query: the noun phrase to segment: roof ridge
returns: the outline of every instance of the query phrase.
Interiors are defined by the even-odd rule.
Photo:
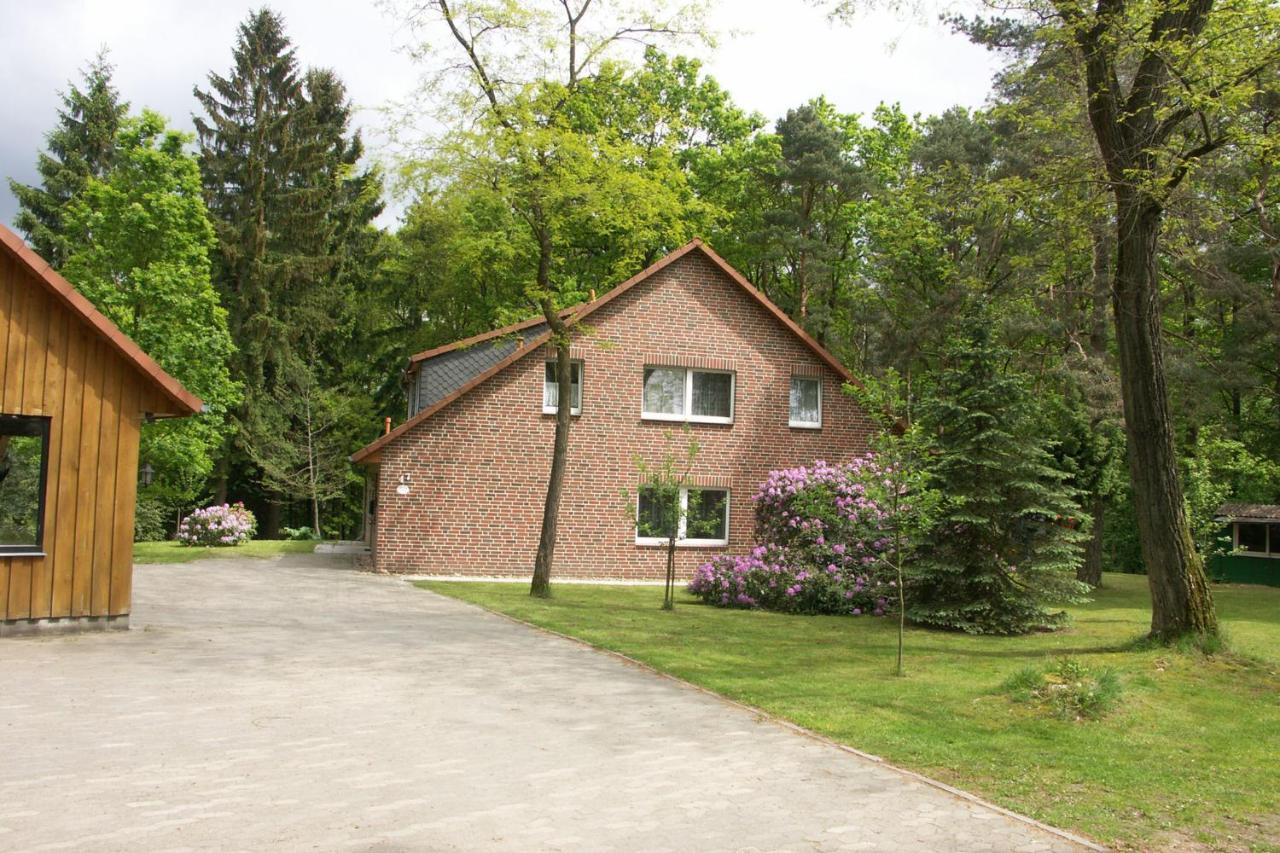
[[[197,414],[203,409],[203,402],[166,371],[108,318],[43,258],[28,246],[23,239],[4,224],[0,223],[0,244],[23,266],[66,308],[86,322],[174,403],[177,409],[174,414]]]

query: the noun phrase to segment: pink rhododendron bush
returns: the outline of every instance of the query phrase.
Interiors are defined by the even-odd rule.
[[[178,541],[187,546],[234,546],[250,539],[256,531],[256,520],[253,513],[237,502],[233,505],[216,505],[196,510],[184,519],[179,527],[177,535]]]
[[[755,496],[757,545],[747,556],[720,555],[698,567],[687,589],[708,604],[733,607],[753,607],[788,612],[823,614],[882,615],[889,609],[894,593],[893,581],[884,578],[879,556],[890,543],[880,528],[886,514],[869,495],[868,485],[883,480],[883,474],[873,456],[867,456],[839,466],[820,461],[811,466],[772,471]]]

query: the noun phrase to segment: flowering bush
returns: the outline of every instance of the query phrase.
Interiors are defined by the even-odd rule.
[[[867,483],[883,479],[883,473],[870,455],[839,466],[820,461],[811,466],[772,471],[755,496],[758,546],[745,556],[720,555],[698,567],[687,589],[708,604],[806,613],[885,614],[895,582],[882,577],[879,555],[890,545],[880,528],[886,514],[868,494]]]
[[[253,513],[238,502],[233,505],[217,505],[196,510],[182,521],[177,534],[178,541],[187,546],[234,546],[251,538],[256,531],[256,520]]]

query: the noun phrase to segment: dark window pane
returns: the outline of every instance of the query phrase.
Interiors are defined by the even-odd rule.
[[[685,539],[697,539],[726,540],[727,536],[726,518],[727,492],[723,490],[699,489],[690,489],[688,492]]]
[[[1246,551],[1260,553],[1266,553],[1266,525],[1258,523],[1237,523],[1238,543],[1241,548]]]
[[[709,373],[693,371],[692,376],[692,416],[727,418],[731,416],[732,375],[725,373]]]
[[[43,481],[47,440],[47,421],[43,419],[0,417],[0,550],[35,549],[40,547],[40,518],[44,485]]]
[[[643,537],[668,538],[672,527],[678,524],[676,496],[668,495],[666,500],[660,499],[654,491],[649,489],[642,489],[639,494],[637,517],[637,535]]]
[[[1280,524],[1271,524],[1269,527],[1269,553],[1280,556]]]
[[[684,387],[686,372],[683,368],[644,368],[643,412],[657,414],[680,415],[684,414]]]

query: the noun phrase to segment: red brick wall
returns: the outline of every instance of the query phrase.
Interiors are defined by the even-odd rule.
[[[584,358],[582,413],[573,419],[553,577],[661,579],[666,565],[664,548],[636,545],[629,507],[638,479],[633,459],[639,453],[656,465],[668,449],[683,454],[682,425],[640,419],[645,357],[666,356],[678,364],[698,357],[732,361],[736,377],[733,425],[691,424],[701,448],[694,473],[708,483],[727,478],[730,484],[729,546],[679,548],[678,567],[682,577],[715,553],[743,551],[752,545],[754,491],[770,469],[810,463],[816,459],[843,460],[866,450],[871,421],[840,388],[840,379],[788,330],[698,252],[690,253],[593,313],[585,322],[590,331],[574,343]],[[374,559],[379,570],[447,575],[530,576],[538,539],[555,419],[541,412],[545,350],[529,354],[382,449]],[[794,367],[820,373],[824,377],[822,429],[816,431],[788,427],[789,383]],[[395,493],[402,474],[409,474],[409,495]]]

